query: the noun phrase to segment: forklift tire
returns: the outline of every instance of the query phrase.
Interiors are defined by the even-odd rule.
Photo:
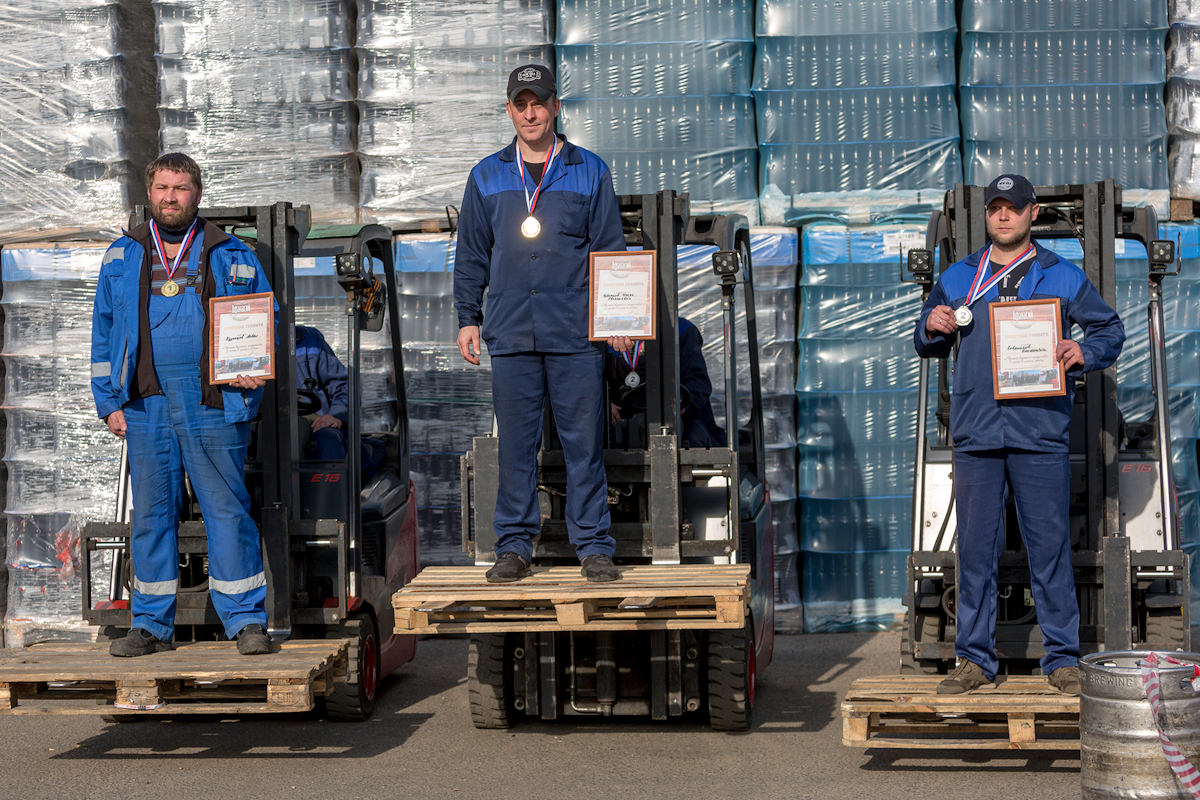
[[[515,636],[500,634],[483,634],[472,636],[469,642],[467,676],[470,711],[474,727],[481,729],[508,729],[514,724],[513,700],[513,676],[511,652],[515,641]]]
[[[1175,650],[1183,648],[1184,640],[1184,631],[1182,614],[1178,611],[1163,613],[1148,611],[1143,640],[1147,649],[1166,650]]]
[[[755,698],[755,653],[752,621],[748,619],[743,630],[718,630],[710,632],[708,642],[708,670],[707,679],[709,720],[714,731],[741,732],[750,729]]]
[[[333,683],[325,699],[326,714],[330,720],[359,722],[369,719],[373,711],[379,684],[380,654],[375,624],[369,613],[359,613],[337,626],[330,626],[326,632],[326,639],[351,639],[348,650],[348,673],[345,683]]]

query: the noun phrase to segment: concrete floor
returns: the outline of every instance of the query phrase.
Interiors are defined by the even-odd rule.
[[[510,798],[560,800],[567,798],[786,798],[790,800],[949,800],[953,798],[1074,798],[1080,796],[1077,752],[888,751],[851,749],[841,745],[840,701],[854,678],[898,671],[899,636],[891,633],[777,636],[775,658],[759,688],[754,728],[747,734],[720,734],[698,723],[567,719],[553,723],[525,722],[510,731],[477,731],[470,725],[465,684],[466,640],[429,638],[420,642],[417,658],[385,682],[373,720],[360,724],[331,723],[316,715],[182,718],[113,725],[91,716],[0,717],[0,798],[162,798],[232,800],[247,798]]]

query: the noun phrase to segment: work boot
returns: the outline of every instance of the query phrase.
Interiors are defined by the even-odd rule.
[[[531,575],[530,562],[514,552],[506,552],[499,555],[493,567],[486,572],[486,578],[488,583],[499,583],[514,582]]]
[[[264,627],[259,624],[249,624],[242,628],[237,635],[237,649],[240,655],[259,655],[271,653],[271,640]]]
[[[1053,671],[1048,678],[1049,684],[1059,690],[1061,694],[1069,696],[1080,696],[1080,686],[1079,671],[1077,665],[1068,667],[1061,667]]]
[[[581,574],[590,582],[607,582],[619,580],[620,574],[609,555],[598,554],[583,558],[581,562]]]
[[[171,643],[160,640],[144,629],[134,628],[125,637],[113,641],[110,646],[110,655],[118,657],[135,657],[173,649]]]
[[[955,694],[966,693],[986,684],[992,683],[985,676],[981,667],[966,659],[960,659],[959,663],[951,674],[937,685],[937,694]]]

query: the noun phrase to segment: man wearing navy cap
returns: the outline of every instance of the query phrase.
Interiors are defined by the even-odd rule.
[[[554,121],[560,109],[553,75],[546,66],[531,64],[516,68],[509,76],[506,108],[517,132],[513,143],[473,167],[463,196],[455,261],[455,297],[460,327],[457,343],[464,360],[479,365],[481,330],[491,358],[494,403],[499,439],[499,484],[494,522],[497,561],[487,574],[488,582],[514,582],[530,573],[533,537],[541,532],[541,519],[537,494],[537,461],[545,402],[551,402],[566,460],[567,478],[566,518],[569,535],[588,581],[617,580],[603,460],[604,415],[603,371],[606,349],[604,342],[590,343],[588,318],[589,254],[594,251],[623,251],[626,246],[609,168],[599,157],[554,134]],[[481,306],[487,289],[487,319]]]
[[[999,664],[995,652],[998,558],[1004,547],[1004,508],[1011,485],[1021,532],[1028,553],[1033,597],[1046,653],[1040,663],[1051,684],[1064,694],[1078,695],[1079,613],[1073,577],[1069,529],[1069,478],[1068,433],[1077,376],[1113,365],[1126,339],[1122,323],[1080,268],[1040,246],[1030,235],[1039,211],[1034,188],[1024,176],[1007,174],[994,179],[985,192],[987,246],[944,271],[924,305],[913,339],[920,357],[949,358],[958,342],[954,371],[950,429],[953,441],[958,555],[956,670],[937,687],[944,694],[967,692],[994,680]],[[1066,373],[1066,395],[994,400],[989,305],[995,302],[1054,298],[1060,302],[1062,332],[1077,324],[1085,334],[1082,342],[1062,338],[1055,353]]]

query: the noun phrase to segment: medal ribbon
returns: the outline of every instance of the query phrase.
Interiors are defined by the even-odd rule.
[[[1003,269],[985,282],[983,280],[983,276],[990,266],[990,256],[994,245],[990,245],[982,257],[973,283],[963,306],[968,307],[1022,263],[1036,256],[1036,247],[1031,243],[1030,248],[1012,261]]]
[[[155,221],[151,218],[150,225],[153,242],[162,264],[167,273],[168,280],[173,280],[175,274],[196,233],[197,228],[195,218],[191,223],[173,263],[169,263],[165,255],[165,249]]]
[[[528,191],[524,168],[524,160],[520,152],[519,146],[517,149],[517,162],[527,205],[528,213],[531,217],[540,194],[540,190],[553,161],[558,144],[557,135],[554,135],[554,142],[543,168],[542,174],[534,193],[531,199]]]
[[[639,340],[632,351],[626,351],[622,354],[631,371],[635,371],[644,346],[644,342]]]

